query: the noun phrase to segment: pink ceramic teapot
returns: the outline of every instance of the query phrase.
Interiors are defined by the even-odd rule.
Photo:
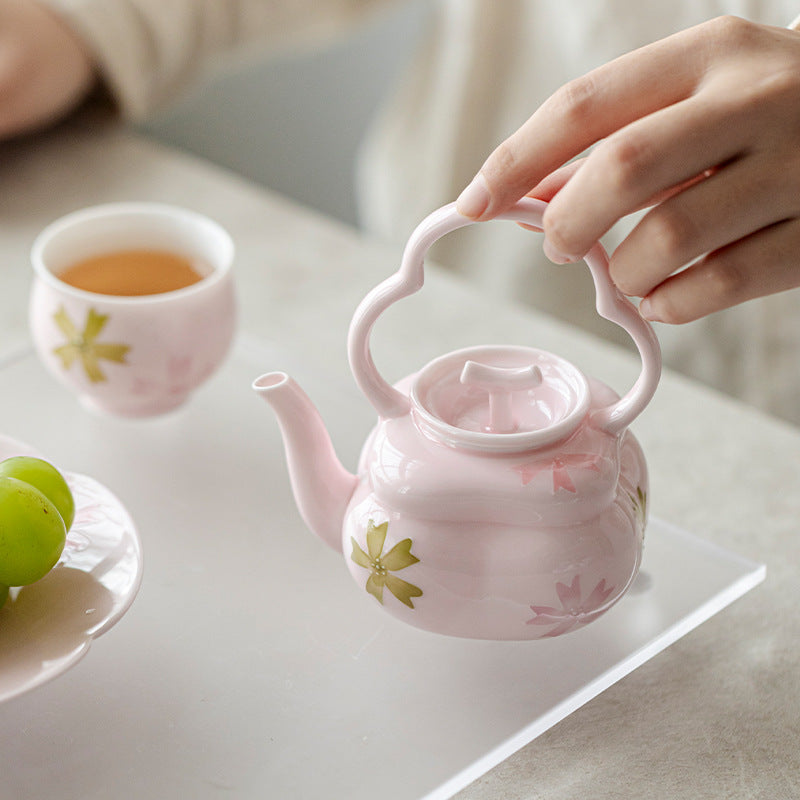
[[[448,353],[392,387],[379,375],[371,358],[369,339],[375,320],[393,303],[419,290],[423,283],[423,259],[429,247],[444,234],[471,223],[450,204],[427,217],[410,236],[399,271],[374,289],[357,308],[349,333],[349,363],[359,386],[380,417],[363,448],[357,476],[349,473],[338,461],[320,416],[304,392],[283,372],[263,374],[252,385],[276,410],[284,439],[294,495],[306,523],[327,543],[341,552],[356,583],[388,612],[415,626],[444,634],[485,639],[533,639],[565,633],[596,619],[622,597],[639,571],[648,492],[646,464],[639,444],[627,428],[651,399],[660,377],[660,350],[654,332],[609,280],[607,256],[599,243],[585,257],[595,283],[598,313],[628,330],[640,352],[644,370],[624,398],[557,355],[522,346],[479,346]],[[540,227],[545,204],[527,197],[500,218]]]

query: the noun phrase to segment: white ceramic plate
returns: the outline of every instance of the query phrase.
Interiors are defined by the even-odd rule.
[[[73,493],[76,505],[76,515],[60,560],[51,572],[39,581],[28,586],[11,590],[9,598],[0,610],[0,702],[22,694],[64,673],[85,655],[94,639],[109,630],[129,608],[139,588],[142,571],[141,543],[130,516],[116,497],[106,488],[90,477],[62,471]],[[0,435],[0,460],[16,455],[39,455],[34,449],[20,442]]]

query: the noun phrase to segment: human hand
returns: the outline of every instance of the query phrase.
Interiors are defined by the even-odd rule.
[[[54,121],[76,107],[85,97],[95,83],[92,59],[74,32],[49,10],[32,0],[0,0],[0,139],[31,131]]]
[[[622,217],[643,208],[651,208],[610,256],[610,277],[623,293],[644,298],[639,311],[648,319],[675,323],[686,322],[752,298],[800,286],[800,33],[723,16],[618,58],[559,89],[510,137],[493,152],[458,201],[458,211],[474,219],[491,219],[527,194],[550,201],[544,215],[545,253],[558,264],[577,260]],[[596,144],[585,158],[566,163]]]

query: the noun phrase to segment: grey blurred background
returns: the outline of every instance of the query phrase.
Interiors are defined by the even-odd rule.
[[[358,29],[315,51],[275,55],[218,74],[142,127],[149,135],[207,158],[348,223],[358,223],[354,190],[354,163],[359,143],[382,97],[392,87],[416,43],[430,4],[425,0],[413,0],[372,18]]]

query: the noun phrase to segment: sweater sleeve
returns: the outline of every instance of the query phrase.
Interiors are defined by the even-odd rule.
[[[256,51],[262,52],[309,45],[331,38],[364,20],[369,13],[399,0],[42,0],[52,11],[63,18],[84,40],[96,60],[98,72],[124,117],[137,120],[173,99],[215,62]]]

